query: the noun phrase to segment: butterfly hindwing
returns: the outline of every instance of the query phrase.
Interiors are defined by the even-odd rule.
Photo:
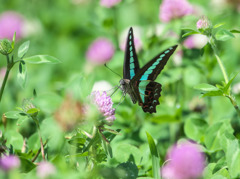
[[[124,79],[129,79],[131,80],[137,73],[139,69],[139,64],[135,48],[134,43],[134,39],[133,30],[134,29],[130,28],[127,39],[126,43],[125,52],[125,56],[123,70],[123,75]]]
[[[156,112],[156,106],[160,104],[158,99],[161,95],[161,84],[158,83],[153,81],[141,81],[139,84],[139,94],[141,99],[139,100],[139,104],[142,108],[144,112],[148,112],[151,113]]]

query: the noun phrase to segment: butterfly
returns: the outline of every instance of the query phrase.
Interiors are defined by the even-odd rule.
[[[160,104],[158,99],[161,95],[162,85],[154,81],[163,69],[167,62],[169,58],[177,48],[177,45],[171,47],[167,49],[161,53],[156,56],[144,66],[140,69],[138,59],[136,52],[134,44],[134,38],[132,26],[129,30],[126,45],[124,62],[123,67],[123,79],[120,80],[120,87],[123,92],[124,96],[128,94],[134,104],[138,101],[139,106],[141,106],[144,112],[152,113],[156,113],[156,106]]]

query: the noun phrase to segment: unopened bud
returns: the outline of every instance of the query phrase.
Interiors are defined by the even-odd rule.
[[[33,117],[36,117],[38,113],[39,109],[38,110],[32,102],[32,99],[24,99],[23,102],[22,107],[23,111],[27,113]]]
[[[0,41],[0,52],[1,54],[6,55],[10,54],[13,50],[12,45],[11,47],[11,42],[7,39],[3,39],[1,40]]]

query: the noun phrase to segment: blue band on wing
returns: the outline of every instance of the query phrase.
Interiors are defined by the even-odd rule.
[[[145,73],[141,78],[140,80],[147,80],[149,75],[145,75]]]
[[[139,84],[139,90],[140,96],[142,100],[143,104],[145,100],[145,92],[146,88],[149,83],[149,81],[141,81]]]
[[[164,51],[164,53],[162,53],[159,57],[152,65],[153,66],[151,66],[147,69],[143,75],[140,80],[147,80],[149,75],[154,71],[152,70],[156,68],[156,67],[167,53],[169,53],[171,48],[167,49],[169,50]]]
[[[130,63],[130,70],[134,69],[135,66],[134,63]]]

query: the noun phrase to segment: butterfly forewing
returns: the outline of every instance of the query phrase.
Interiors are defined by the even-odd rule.
[[[133,30],[134,29],[130,28],[127,39],[126,43],[125,54],[124,64],[123,71],[123,75],[124,79],[129,79],[131,80],[137,73],[139,69],[139,64],[135,48],[134,43],[134,39]]]
[[[134,77],[132,80],[133,81],[138,80],[142,81],[143,80],[150,80],[154,81],[157,77],[158,75],[162,70],[166,64],[169,58],[173,53],[176,50],[177,46],[178,45],[176,45],[167,49],[161,53],[156,56],[142,68],[139,71]]]

